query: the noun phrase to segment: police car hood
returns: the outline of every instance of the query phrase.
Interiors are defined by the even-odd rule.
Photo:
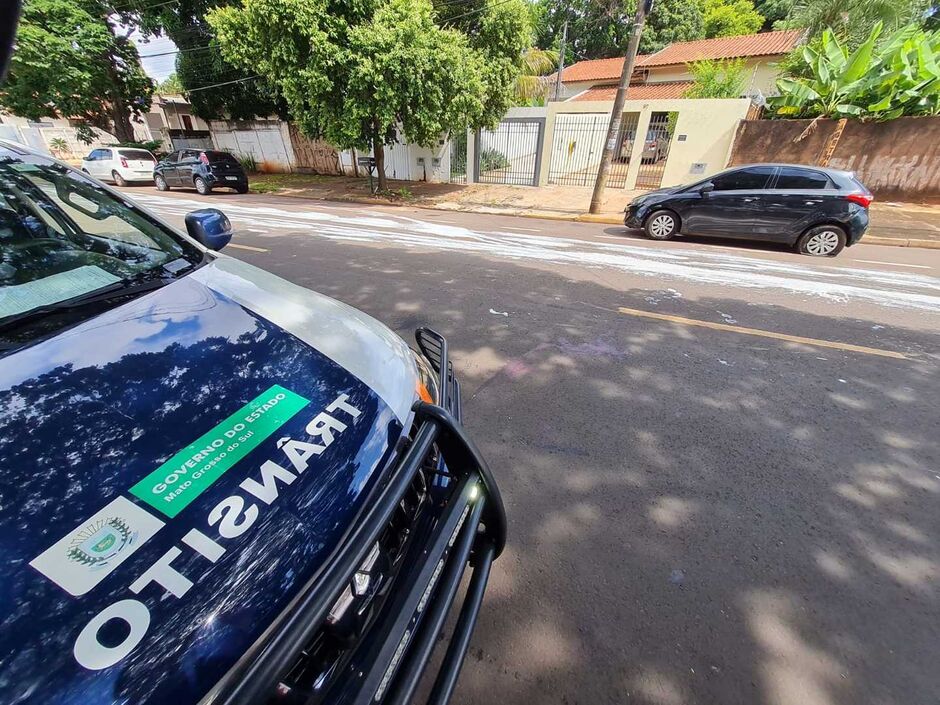
[[[0,366],[0,674],[0,702],[98,705],[108,703],[196,703],[231,668],[318,569],[360,510],[382,470],[392,464],[415,397],[415,364],[405,343],[366,315],[232,259],[222,257],[169,285],[5,358]]]

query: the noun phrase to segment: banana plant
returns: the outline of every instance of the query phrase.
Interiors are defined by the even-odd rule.
[[[804,46],[801,51],[801,77],[783,77],[776,82],[780,95],[771,99],[770,104],[778,115],[791,117],[846,118],[886,120],[906,115],[940,115],[940,32],[927,32],[914,24],[904,27],[879,43],[882,27],[880,23],[874,26],[865,42],[850,55],[831,30],[824,31],[817,47]]]
[[[809,69],[807,78],[784,77],[777,80],[777,87],[780,94],[770,99],[769,103],[780,116],[830,118],[859,117],[866,113],[866,106],[857,101],[864,93],[865,80],[873,67],[873,53],[883,25],[879,22],[872,29],[867,39],[851,55],[828,28],[824,31],[818,49],[808,45],[802,47],[802,61]]]

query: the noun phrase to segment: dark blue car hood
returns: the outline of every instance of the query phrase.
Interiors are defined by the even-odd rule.
[[[322,563],[362,506],[381,469],[394,460],[403,422],[375,391],[331,358],[191,275],[148,295],[2,360],[0,369],[0,702],[98,705],[108,703],[196,703],[265,630]],[[254,428],[248,450],[229,447]]]

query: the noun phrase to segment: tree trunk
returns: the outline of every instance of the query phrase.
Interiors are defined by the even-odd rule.
[[[131,124],[130,114],[125,105],[116,101],[113,102],[110,110],[113,124],[113,132],[115,136],[120,143],[131,142],[135,142],[135,137],[132,122]]]
[[[374,130],[373,135],[373,152],[375,161],[378,183],[378,189],[382,192],[387,191],[387,182],[385,173],[384,144],[383,138],[378,128],[378,121],[374,119],[373,126]]]

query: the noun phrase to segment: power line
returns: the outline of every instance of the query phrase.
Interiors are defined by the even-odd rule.
[[[219,48],[213,44],[201,47],[185,48],[172,51],[143,55],[145,54],[138,55],[140,59],[152,58],[196,51],[201,51]]]
[[[194,89],[189,89],[184,92],[190,93],[209,89],[233,84],[256,79],[261,78],[260,74],[240,79],[214,84]]]

